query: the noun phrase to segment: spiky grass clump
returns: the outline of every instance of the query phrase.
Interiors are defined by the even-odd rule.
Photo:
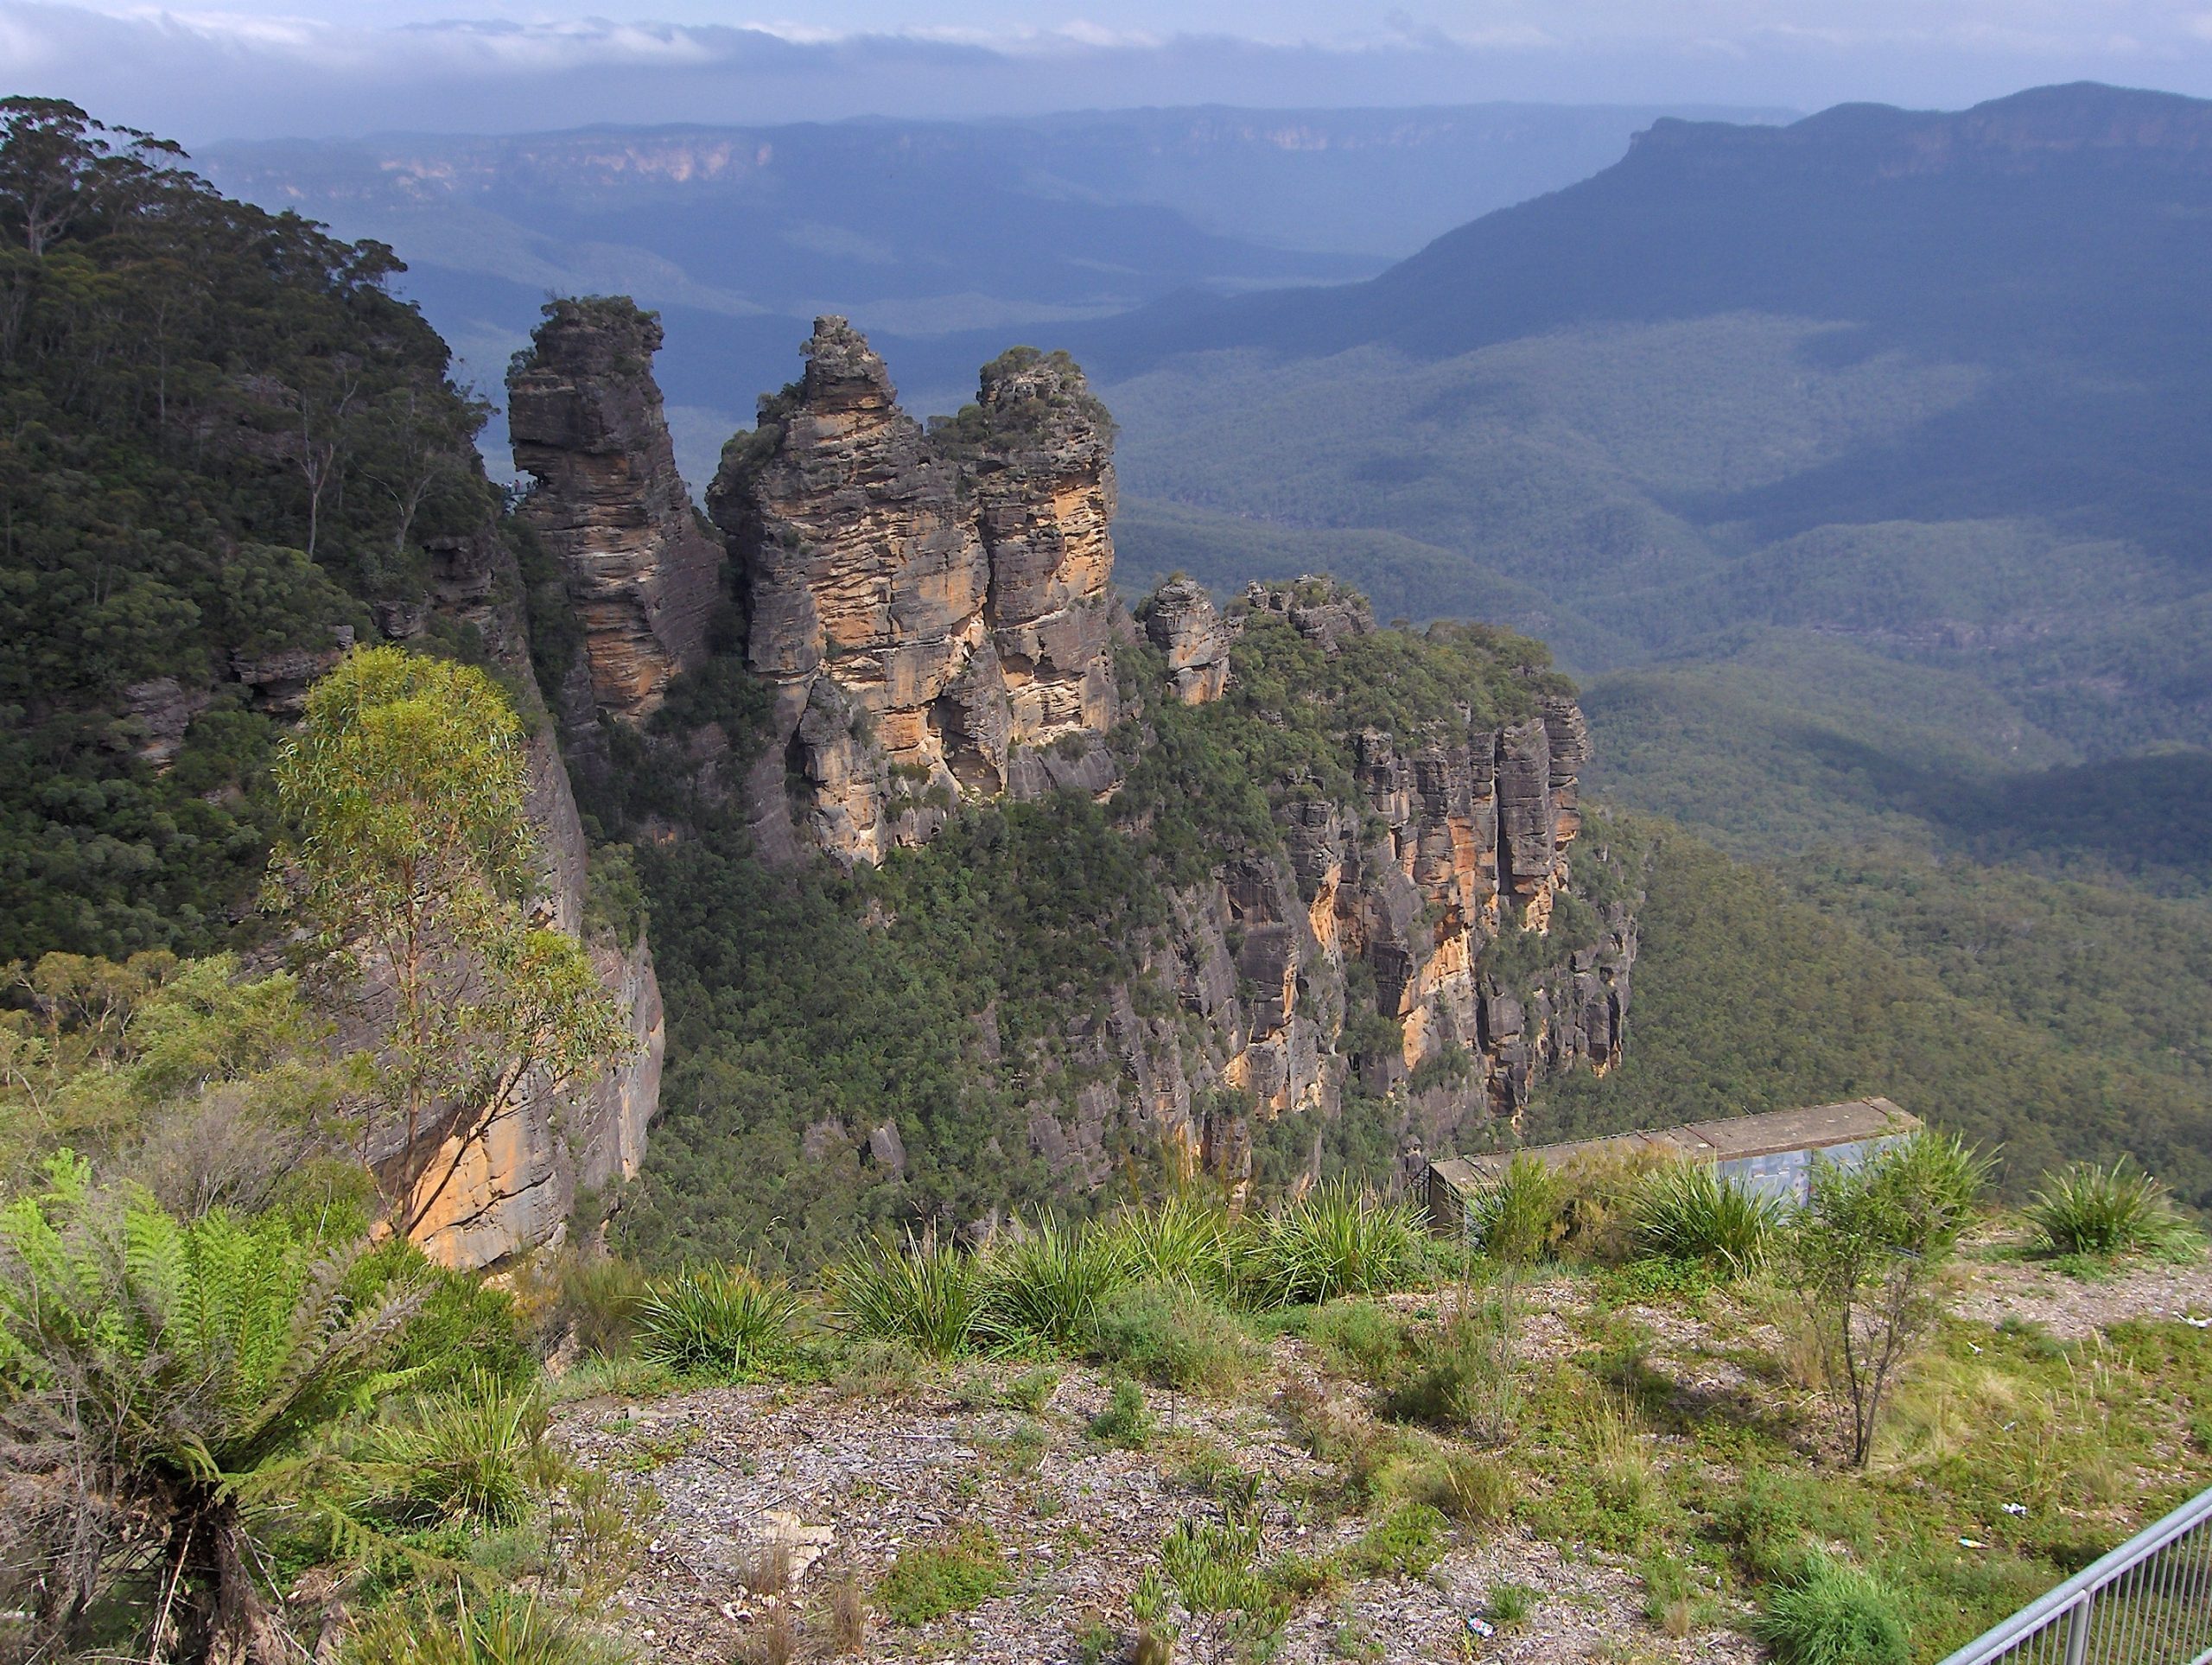
[[[639,1357],[678,1375],[721,1380],[737,1379],[773,1360],[788,1345],[788,1325],[798,1306],[798,1298],[781,1281],[761,1279],[748,1268],[697,1268],[650,1285],[633,1317]]]
[[[2193,1236],[2175,1209],[2166,1186],[2123,1157],[2108,1168],[2080,1164],[2049,1179],[2024,1212],[2047,1249],[2056,1253],[2110,1258],[2133,1252],[2178,1248]]]
[[[1870,1165],[1878,1171],[1891,1206],[1910,1225],[1904,1246],[1919,1254],[1944,1251],[1955,1244],[1967,1229],[1986,1188],[1995,1160],[1954,1135],[1923,1129],[1877,1152]]]
[[[1520,1152],[1511,1158],[1501,1175],[1471,1204],[1470,1235],[1491,1258],[1506,1264],[1530,1264],[1542,1258],[1550,1249],[1561,1207],[1562,1185],[1559,1174],[1541,1158]]]
[[[824,1276],[831,1311],[848,1332],[860,1338],[906,1342],[935,1358],[954,1357],[967,1352],[980,1338],[990,1305],[993,1278],[984,1259],[926,1234],[900,1245],[879,1242],[833,1266]]]
[[[1154,1205],[1127,1208],[1092,1229],[1134,1281],[1173,1283],[1225,1296],[1233,1290],[1248,1230],[1218,1198],[1194,1188],[1173,1192]]]
[[[1876,1576],[1821,1554],[1811,1554],[1795,1576],[1770,1588],[1752,1626],[1755,1635],[1772,1649],[1778,1665],[1909,1665],[1909,1636],[1894,1593]]]
[[[1427,1263],[1427,1242],[1419,1217],[1408,1203],[1382,1201],[1359,1187],[1325,1185],[1287,1204],[1254,1227],[1243,1250],[1245,1298],[1255,1307],[1318,1303],[1346,1295],[1380,1293],[1404,1287],[1420,1278]]]
[[[451,1389],[417,1396],[388,1408],[369,1439],[357,1472],[362,1494],[359,1500],[368,1512],[407,1526],[462,1521],[491,1526],[506,1526],[520,1517],[530,1503],[548,1421],[548,1405],[537,1386],[514,1387],[487,1373],[476,1372]]]
[[[1741,1276],[1762,1265],[1772,1247],[1783,1210],[1776,1199],[1757,1196],[1703,1163],[1681,1162],[1655,1172],[1645,1182],[1636,1205],[1633,1236],[1639,1253],[1659,1259],[1707,1264]]]
[[[1103,1306],[1131,1281],[1123,1247],[1112,1234],[1091,1227],[1069,1227],[1046,1221],[995,1243],[989,1255],[990,1297],[982,1326],[994,1342],[1011,1344],[1033,1339],[1062,1349],[1080,1345],[1088,1337]]]
[[[572,1618],[532,1599],[498,1597],[462,1602],[454,1614],[423,1615],[398,1605],[383,1609],[359,1625],[341,1655],[347,1665],[620,1665],[630,1657],[623,1649],[580,1628]]]

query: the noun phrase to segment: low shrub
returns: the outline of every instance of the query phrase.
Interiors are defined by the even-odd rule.
[[[1089,1423],[1089,1435],[1101,1442],[1127,1449],[1141,1449],[1149,1443],[1154,1425],[1141,1389],[1135,1381],[1125,1378],[1116,1382],[1106,1407]]]
[[[1059,1386],[1059,1372],[1046,1367],[1039,1366],[1025,1371],[1007,1384],[1002,1394],[1003,1401],[1012,1408],[1025,1411],[1033,1415],[1043,1414]]]
[[[1561,1205],[1562,1185],[1559,1173],[1541,1159],[1526,1153],[1515,1153],[1496,1181],[1482,1192],[1471,1204],[1470,1235],[1492,1260],[1512,1265],[1531,1264],[1543,1258],[1550,1249]]]
[[[1406,1320],[1388,1306],[1368,1301],[1350,1301],[1326,1306],[1313,1315],[1305,1331],[1307,1340],[1369,1382],[1378,1386],[1386,1382],[1396,1367],[1407,1344],[1409,1329]]]
[[[1322,1186],[1286,1204],[1253,1227],[1243,1249],[1243,1297],[1253,1306],[1264,1307],[1326,1301],[1344,1295],[1371,1293],[1399,1288],[1418,1280],[1427,1265],[1427,1236],[1417,1211],[1407,1202],[1384,1202],[1362,1189],[1340,1185]]]
[[[1662,1260],[1700,1263],[1726,1269],[1732,1275],[1743,1276],[1764,1263],[1773,1246],[1782,1212],[1779,1202],[1754,1194],[1707,1164],[1685,1161],[1670,1164],[1650,1173],[1637,1197],[1633,1210],[1632,1239],[1639,1254]]]
[[[906,1545],[874,1588],[874,1607],[894,1623],[911,1627],[923,1625],[948,1613],[967,1611],[997,1594],[1006,1583],[1007,1573],[997,1539],[987,1526],[964,1526],[950,1541]]]
[[[1516,1354],[1519,1315],[1518,1293],[1508,1283],[1466,1292],[1436,1325],[1416,1331],[1408,1348],[1405,1369],[1382,1396],[1382,1409],[1392,1420],[1422,1423],[1465,1436],[1484,1446],[1501,1446],[1510,1439],[1520,1412],[1522,1392]]]
[[[1541,1592],[1531,1586],[1514,1582],[1502,1582],[1490,1587],[1485,1598],[1485,1610],[1489,1617],[1500,1626],[1516,1626],[1528,1620],[1541,1599]]]
[[[637,1316],[651,1293],[643,1270],[634,1261],[608,1255],[581,1254],[562,1258],[557,1268],[554,1319],[557,1327],[565,1328],[585,1352],[615,1357],[631,1350]]]
[[[747,1268],[689,1270],[669,1281],[650,1285],[635,1313],[639,1355],[647,1363],[657,1363],[679,1375],[722,1380],[738,1379],[779,1357],[789,1345],[789,1323],[798,1306],[797,1298],[782,1282],[762,1280]]]
[[[849,1331],[856,1336],[908,1343],[933,1357],[955,1357],[970,1350],[983,1326],[991,1296],[991,1271],[982,1258],[926,1233],[899,1246],[880,1242],[830,1268],[823,1278],[832,1312]]]
[[[1909,1665],[1910,1656],[1907,1630],[1895,1594],[1875,1575],[1815,1552],[1792,1578],[1770,1587],[1751,1626],[1755,1636],[1771,1649],[1778,1665]]]
[[[1559,1195],[1549,1234],[1553,1251],[1562,1257],[1616,1267],[1628,1261],[1634,1252],[1633,1228],[1636,1202],[1650,1174],[1671,1164],[1672,1158],[1649,1147],[1622,1151],[1602,1147],[1578,1153],[1557,1170]]]
[[[1126,1288],[1111,1297],[1096,1315],[1090,1326],[1090,1351],[1101,1361],[1122,1366],[1157,1385],[1179,1391],[1221,1395],[1232,1390],[1249,1376],[1259,1362],[1260,1350],[1233,1315],[1211,1296],[1185,1287],[1147,1283]]]
[[[1510,1517],[1521,1483],[1505,1465],[1490,1456],[1452,1450],[1418,1465],[1407,1489],[1415,1500],[1425,1503],[1452,1519],[1474,1527],[1495,1528]]]
[[[2187,1241],[2190,1234],[2173,1206],[2166,1186],[2123,1157],[2108,1168],[2080,1164],[2049,1179],[2024,1211],[2045,1249],[2055,1253],[2110,1258],[2128,1253],[2172,1248]]]
[[[1431,1504],[1415,1503],[1401,1505],[1370,1528],[1351,1548],[1348,1558],[1351,1568],[1361,1576],[1376,1577],[1394,1574],[1411,1579],[1424,1577],[1446,1552],[1449,1528],[1444,1515]]]
[[[927,1366],[924,1355],[906,1340],[861,1338],[849,1342],[836,1357],[830,1371],[830,1382],[836,1392],[847,1399],[895,1400],[912,1395],[921,1385]]]

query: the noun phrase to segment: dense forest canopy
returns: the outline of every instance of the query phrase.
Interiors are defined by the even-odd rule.
[[[372,606],[406,607],[425,592],[435,546],[481,535],[497,505],[471,446],[484,411],[449,384],[445,344],[385,286],[402,266],[383,245],[338,242],[306,220],[226,200],[186,168],[177,147],[131,130],[111,130],[62,101],[18,99],[0,104],[0,961],[63,947],[118,956],[144,948],[203,949],[222,940],[259,874],[271,814],[264,781],[273,702],[373,624]]]

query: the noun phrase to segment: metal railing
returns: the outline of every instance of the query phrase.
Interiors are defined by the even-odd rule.
[[[2212,1661],[2212,1490],[2208,1490],[1944,1661],[1942,1665],[2206,1665]]]

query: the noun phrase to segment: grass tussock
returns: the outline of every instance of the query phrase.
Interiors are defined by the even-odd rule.
[[[1637,1252],[1656,1259],[1713,1265],[1736,1277],[1747,1274],[1764,1264],[1774,1245],[1783,1217],[1782,1204],[1771,1198],[1757,1195],[1705,1163],[1675,1162],[1648,1175],[1634,1203],[1632,1236]]]
[[[789,1325],[798,1306],[798,1298],[782,1281],[764,1280],[745,1267],[696,1268],[648,1286],[633,1317],[639,1357],[679,1376],[720,1381],[739,1380],[783,1355],[790,1342]]]
[[[1770,1587],[1752,1626],[1755,1635],[1770,1649],[1778,1665],[1909,1665],[1910,1652],[1906,1626],[1895,1592],[1872,1573],[1815,1551],[1793,1575]]]
[[[2171,1251],[2193,1244],[2196,1236],[2183,1221],[2164,1185],[2123,1157],[2108,1168],[2080,1164],[2049,1178],[2024,1212],[2047,1252],[2106,1259],[2143,1251]]]

